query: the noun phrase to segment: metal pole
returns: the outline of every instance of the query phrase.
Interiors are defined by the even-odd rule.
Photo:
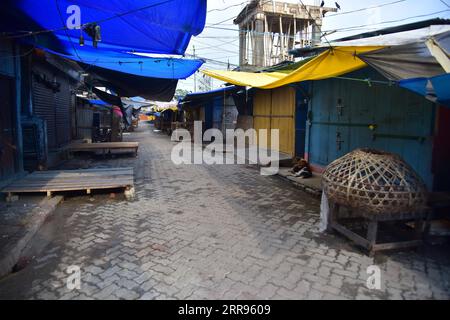
[[[194,75],[194,93],[198,92],[197,91],[197,72],[195,72]],[[195,46],[193,46],[193,56],[195,60],[196,58],[196,53]]]

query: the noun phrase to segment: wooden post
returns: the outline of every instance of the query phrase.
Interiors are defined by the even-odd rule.
[[[425,225],[424,220],[423,218],[419,218],[415,220],[415,231],[416,239],[419,240],[423,239],[424,231],[424,227]]]
[[[377,239],[378,227],[378,222],[376,221],[372,221],[372,220],[369,222],[367,235],[367,239],[370,243],[372,248],[376,243]]]
[[[424,229],[424,235],[425,241],[429,241],[428,240],[430,236],[431,228],[431,221],[433,214],[431,209],[427,212],[426,217]]]
[[[329,212],[328,231],[332,231],[335,224],[337,223],[339,215],[340,207],[340,205],[336,203],[332,202],[329,202],[330,211]]]

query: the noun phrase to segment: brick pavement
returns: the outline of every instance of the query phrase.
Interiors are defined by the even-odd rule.
[[[336,235],[323,235],[318,232],[319,202],[277,177],[262,177],[257,170],[244,166],[175,166],[170,159],[172,143],[168,137],[152,131],[144,125],[129,138],[142,144],[137,158],[121,158],[91,163],[100,167],[134,166],[136,177],[136,200],[128,202],[120,196],[96,195],[92,198],[84,197],[69,198],[57,211],[58,221],[57,231],[27,268],[0,281],[0,298],[29,299],[446,299],[450,298],[450,258],[438,249],[427,248],[419,252],[410,251],[378,256],[376,260],[367,256]],[[376,264],[382,269],[382,290],[366,289],[367,267]],[[81,266],[81,290],[70,291],[66,286],[68,275],[65,270],[72,265]]]

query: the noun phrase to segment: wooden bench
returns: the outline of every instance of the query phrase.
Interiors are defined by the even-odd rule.
[[[54,192],[73,191],[86,191],[87,194],[91,194],[91,190],[125,189],[126,195],[134,193],[134,168],[109,168],[107,169],[97,169],[53,171],[40,171],[29,174],[23,178],[15,181],[0,191],[11,197],[15,194],[34,193],[46,193],[49,198]]]
[[[66,149],[67,153],[80,152],[91,152],[102,151],[104,155],[112,150],[126,151],[130,150],[136,157],[137,155],[139,146],[139,142],[107,142],[103,143],[73,143],[69,145]]]

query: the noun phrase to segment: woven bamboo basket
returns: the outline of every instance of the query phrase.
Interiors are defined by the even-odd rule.
[[[340,205],[363,210],[370,214],[380,214],[388,213],[392,214],[417,213],[425,210],[427,199],[427,193],[425,185],[421,179],[410,166],[397,155],[376,150],[364,149],[358,149],[335,161],[329,165],[323,176],[323,188],[329,199]]]

